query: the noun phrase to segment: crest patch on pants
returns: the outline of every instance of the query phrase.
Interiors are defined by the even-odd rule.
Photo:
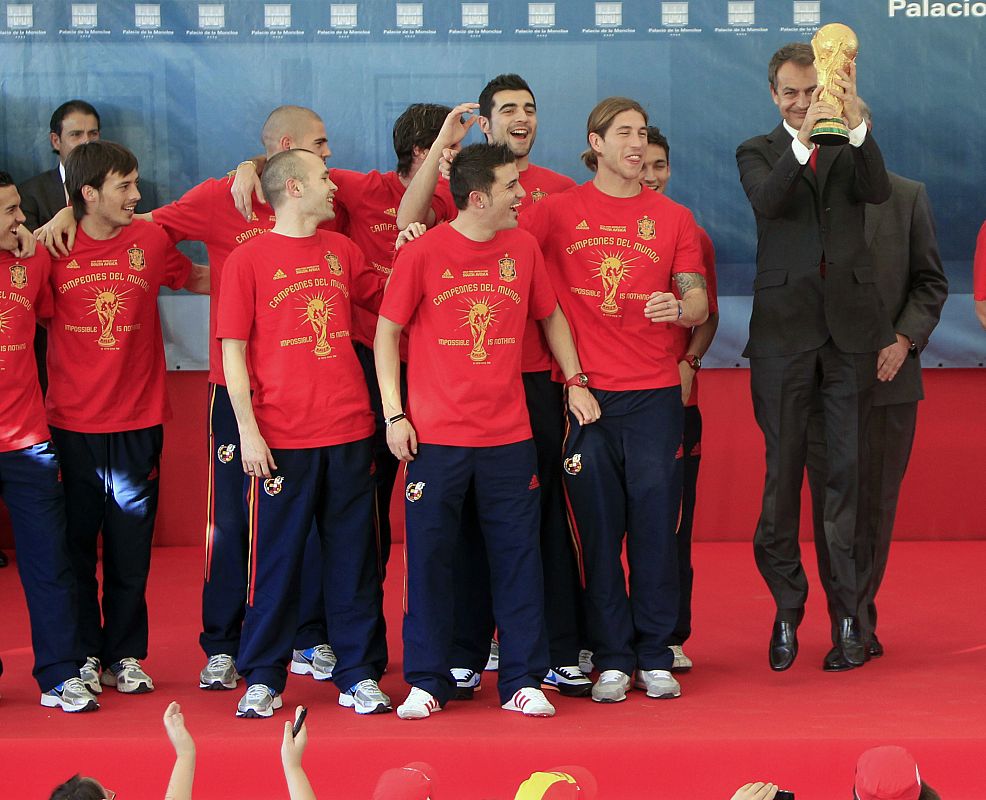
[[[236,447],[236,444],[226,444],[224,445],[220,445],[217,450],[217,458],[222,464],[230,463],[233,459]]]
[[[280,493],[283,487],[284,480],[283,476],[278,476],[273,478],[269,478],[264,481],[264,491],[270,496],[274,496]]]
[[[421,499],[423,495],[423,490],[426,482],[420,481],[418,482],[412,482],[407,485],[405,495],[408,501],[413,503]]]
[[[565,458],[563,465],[565,472],[571,475],[576,475],[581,472],[583,467],[581,459],[583,454],[577,453],[566,459]]]

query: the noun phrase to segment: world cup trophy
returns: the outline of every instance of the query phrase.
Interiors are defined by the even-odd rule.
[[[622,260],[615,256],[606,256],[599,265],[599,276],[601,280],[603,289],[603,302],[600,307],[604,314],[614,315],[620,310],[616,302],[616,295],[625,274],[625,266]]]
[[[833,106],[840,116],[844,110],[840,91],[832,91],[838,86],[835,82],[837,72],[841,71],[848,75],[851,62],[855,59],[858,51],[858,38],[851,28],[841,23],[831,23],[820,28],[815,34],[812,40],[818,83],[823,89],[820,95],[820,100]],[[849,138],[849,131],[843,119],[838,117],[819,119],[813,126],[809,139],[814,143],[819,145],[836,146],[847,144]]]
[[[473,345],[470,354],[471,361],[479,362],[485,361],[488,356],[485,346],[487,331],[492,319],[492,311],[486,303],[478,302],[473,305],[468,312],[468,322],[473,340]]]
[[[316,345],[313,351],[316,356],[326,356],[332,353],[332,348],[327,339],[327,324],[331,317],[331,310],[329,304],[320,296],[309,298],[306,309],[306,316],[316,336]]]
[[[117,340],[113,333],[114,320],[119,309],[119,299],[113,291],[105,290],[96,295],[94,302],[94,307],[101,327],[100,336],[96,343],[101,347],[106,348],[115,347]]]

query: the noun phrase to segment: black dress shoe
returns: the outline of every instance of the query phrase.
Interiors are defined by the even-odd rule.
[[[772,632],[769,649],[769,661],[771,669],[775,671],[784,671],[792,666],[798,653],[798,643],[796,634],[797,625],[791,622],[775,621]]]
[[[863,665],[868,658],[867,649],[861,639],[858,622],[855,617],[848,616],[839,620],[839,633],[837,645],[843,659],[854,668]]]
[[[845,660],[840,650],[837,646],[833,646],[823,659],[823,670],[827,672],[834,672],[851,670],[855,667]]]
[[[884,649],[882,645],[879,641],[875,633],[871,637],[868,644],[868,652],[869,656],[876,658],[884,655]]]
[[[0,568],[7,566],[9,562],[8,558],[4,552],[0,549]]]

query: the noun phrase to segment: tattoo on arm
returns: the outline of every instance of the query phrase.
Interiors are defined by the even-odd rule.
[[[674,279],[680,295],[682,298],[690,289],[706,289],[706,280],[700,273],[679,273],[674,275]]]

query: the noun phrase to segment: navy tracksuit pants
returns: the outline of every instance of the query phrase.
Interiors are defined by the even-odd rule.
[[[66,505],[68,553],[75,572],[80,643],[85,655],[99,657],[104,665],[114,664],[125,657],[146,658],[148,643],[148,619],[145,592],[150,567],[152,538],[159,497],[159,466],[163,440],[162,425],[142,429],[100,434],[79,433],[52,427],[51,432],[61,460]],[[97,578],[97,539],[102,531],[103,582],[101,603]]]
[[[244,505],[244,476],[241,459],[238,428],[226,386],[209,384],[209,441],[210,463],[206,533],[205,567],[202,600],[202,632],[199,638],[201,647],[207,656],[226,654],[237,657],[247,597],[249,537]],[[313,524],[301,578],[299,621],[293,647],[301,650],[327,642],[321,586],[320,545],[317,531]]]
[[[544,621],[544,594],[539,542],[540,494],[536,452],[532,440],[491,447],[462,447],[420,444],[416,458],[407,465],[405,497],[407,570],[407,595],[403,629],[405,681],[430,693],[444,706],[454,692],[450,656],[453,634],[453,608],[454,567],[466,494],[473,491],[490,570],[494,614],[500,640],[498,686],[501,703],[507,702],[520,687],[539,687],[549,667]]]
[[[26,448],[0,453],[0,493],[8,509],[12,523],[19,575],[24,589],[31,624],[32,646],[35,660],[33,674],[43,692],[77,675],[85,657],[78,638],[75,575],[69,560],[66,538],[65,502],[58,458],[53,442],[47,441]]]
[[[540,547],[543,567],[545,615],[551,666],[577,665],[580,648],[585,646],[584,625],[579,573],[574,546],[565,511],[562,460],[565,421],[564,390],[561,384],[551,381],[550,372],[523,373],[526,400],[537,454],[537,466],[541,489]],[[455,579],[455,623],[451,666],[481,671],[488,660],[490,640],[495,630],[489,580],[489,571],[473,497],[469,495],[463,515],[463,530],[456,556]]]
[[[698,406],[684,406],[682,453],[680,467],[683,475],[680,516],[676,536],[679,583],[679,609],[677,623],[670,641],[671,645],[682,645],[691,635],[691,606],[694,572],[691,559],[693,525],[697,496],[697,484],[701,458],[702,416]]]
[[[270,479],[244,477],[247,495],[245,513],[251,529],[250,576],[237,668],[250,684],[264,684],[281,693],[284,689],[299,612],[299,584],[310,529],[314,521],[321,541],[321,567],[324,609],[329,636],[338,659],[332,678],[342,692],[365,678],[379,679],[386,665],[387,653],[373,509],[374,486],[371,471],[371,442],[369,438],[345,444],[307,449],[272,449],[278,468]]]
[[[635,670],[670,669],[674,658],[668,646],[677,621],[679,597],[675,533],[681,494],[681,479],[675,456],[682,442],[682,409],[680,386],[651,390],[615,391],[592,389],[603,413],[599,420],[582,428],[571,413],[564,460],[565,484],[575,531],[580,542],[585,578],[586,617],[597,670],[616,669],[628,674]],[[629,597],[621,557],[625,535],[629,572]]]

